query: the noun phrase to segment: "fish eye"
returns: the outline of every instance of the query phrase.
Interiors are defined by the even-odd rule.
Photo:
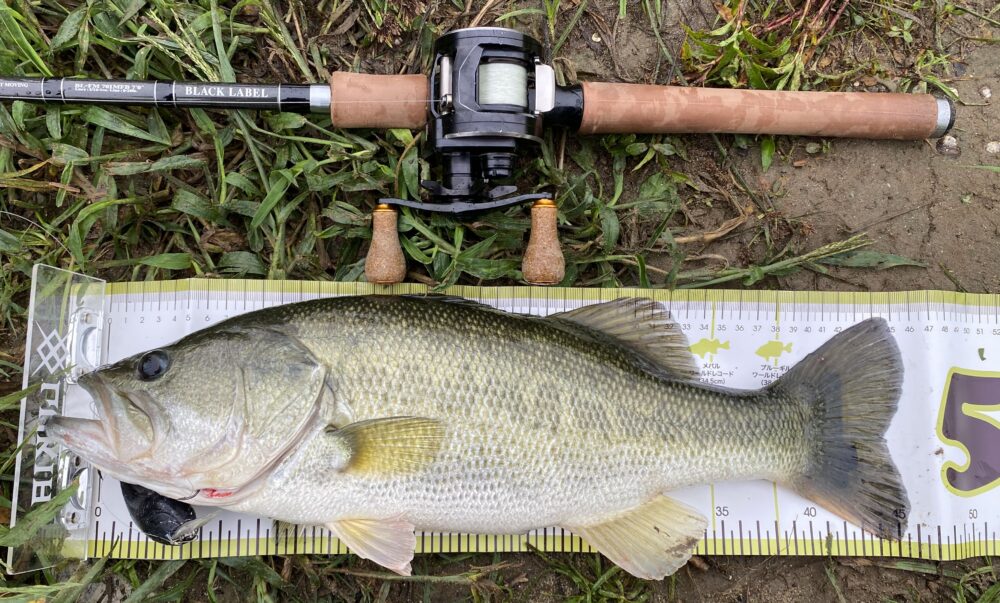
[[[141,356],[137,364],[138,378],[143,381],[151,381],[159,378],[168,370],[170,363],[170,359],[166,352],[159,350],[153,350]]]

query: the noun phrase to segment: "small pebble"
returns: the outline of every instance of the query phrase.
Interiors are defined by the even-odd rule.
[[[987,86],[983,85],[979,90],[980,95],[986,100],[988,100],[992,97],[992,93],[991,89]]]
[[[602,42],[602,37],[596,32],[592,34],[591,39],[593,42],[598,43]]]
[[[995,154],[1000,153],[1000,141],[991,141],[986,144],[986,151],[991,154]]]
[[[936,148],[939,153],[943,155],[956,157],[960,155],[961,151],[959,147],[957,139],[953,136],[947,135],[939,139],[936,145]]]

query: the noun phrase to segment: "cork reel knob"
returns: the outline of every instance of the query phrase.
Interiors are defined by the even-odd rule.
[[[372,216],[373,224],[372,241],[365,262],[365,274],[368,282],[384,285],[389,285],[399,283],[405,278],[406,270],[405,258],[400,243],[397,228],[397,221],[398,213],[392,206],[385,204],[380,204],[375,209]]]
[[[522,271],[525,281],[537,285],[552,285],[561,282],[565,274],[565,262],[561,249],[557,229],[557,207],[551,199],[541,199],[531,207],[531,227],[528,245],[523,256]]]

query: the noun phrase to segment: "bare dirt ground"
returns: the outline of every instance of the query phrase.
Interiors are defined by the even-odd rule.
[[[958,106],[957,118],[952,134],[958,141],[959,155],[943,154],[926,142],[902,143],[862,141],[835,141],[828,155],[809,156],[801,143],[790,147],[787,159],[759,178],[765,185],[785,191],[775,201],[789,216],[801,216],[817,230],[812,237],[816,244],[841,239],[850,234],[868,231],[880,249],[924,262],[928,268],[903,267],[855,276],[845,276],[840,282],[805,273],[783,280],[782,286],[792,289],[857,289],[877,291],[921,289],[962,290],[972,292],[1000,292],[1000,173],[973,167],[1000,164],[1000,154],[987,152],[987,144],[1000,140],[1000,101],[983,99],[981,89],[1000,90],[1000,48],[994,45],[973,50],[963,61],[964,75],[953,84],[967,104]],[[797,160],[806,160],[803,167],[791,166]]]
[[[822,152],[807,152],[807,139],[779,138],[774,164],[763,172],[756,146],[733,157],[750,187],[768,199],[779,214],[803,223],[807,229],[800,248],[813,248],[866,231],[880,251],[896,254],[924,263],[925,267],[901,267],[862,274],[839,271],[833,278],[806,271],[776,281],[780,288],[807,290],[889,290],[936,289],[982,292],[1000,292],[1000,213],[1000,174],[981,167],[1000,164],[1000,104],[994,95],[1000,92],[1000,51],[996,44],[975,46],[957,43],[950,68],[950,84],[960,97],[952,135],[957,141],[958,152],[937,149],[933,141],[907,142],[890,141],[828,140]],[[638,18],[618,25],[610,45],[594,43],[607,31],[602,19],[580,20],[580,36],[570,38],[569,62],[579,79],[607,79],[654,83],[666,81],[677,72],[659,58],[657,43],[647,24]],[[661,35],[667,47],[679,50],[684,39],[682,23],[693,29],[705,29],[716,13],[711,3],[688,0],[668,5]],[[708,137],[687,137],[690,163],[703,168],[702,174],[724,179],[713,143]],[[739,258],[756,233],[749,227],[700,250],[727,259]],[[856,90],[884,91],[895,86],[891,80],[860,75],[851,82]],[[705,230],[711,230],[723,217],[716,211],[689,210]],[[669,268],[670,258],[662,258],[661,267]],[[610,6],[602,14],[614,14]]]

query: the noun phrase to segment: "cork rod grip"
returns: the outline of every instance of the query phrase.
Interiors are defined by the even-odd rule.
[[[585,134],[631,133],[729,133],[768,134],[915,140],[943,133],[941,118],[947,124],[951,113],[942,110],[938,99],[928,94],[759,91],[609,83],[583,83],[583,115],[579,132]]]
[[[330,99],[332,124],[336,127],[347,128],[401,128],[418,129],[424,127],[427,117],[429,97],[428,77],[423,75],[374,75],[349,72],[334,72],[330,78]]]

